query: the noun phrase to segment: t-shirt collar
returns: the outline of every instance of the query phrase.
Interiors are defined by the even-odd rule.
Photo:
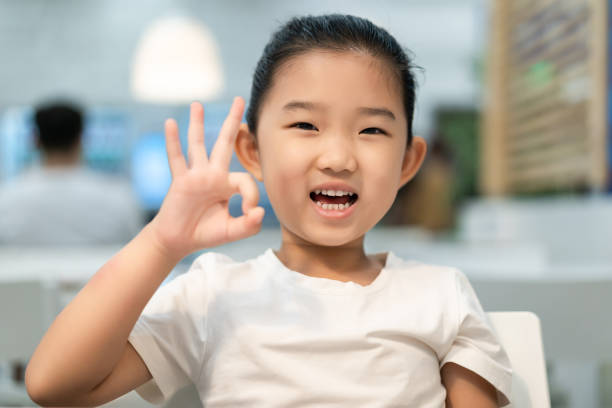
[[[282,263],[271,248],[268,248],[259,258],[269,269],[273,277],[281,279],[285,282],[308,290],[330,294],[345,295],[353,295],[357,293],[369,293],[381,289],[388,280],[393,268],[400,260],[391,251],[387,252],[386,261],[378,276],[368,286],[363,286],[357,283],[350,281],[344,282],[326,278],[309,276],[290,269]]]

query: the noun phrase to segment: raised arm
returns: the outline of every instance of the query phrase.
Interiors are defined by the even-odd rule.
[[[209,158],[204,146],[203,107],[198,103],[192,103],[188,137],[188,163],[182,154],[176,121],[166,120],[166,147],[173,181],[158,214],[141,232],[102,267],[57,317],[42,339],[29,362],[26,372],[26,387],[32,399],[42,405],[96,405],[112,400],[146,382],[152,376],[127,339],[143,309],[161,283],[180,260],[191,252],[247,237],[259,231],[264,210],[257,206],[258,191],[254,181],[245,173],[228,173],[233,145],[244,109],[244,100],[236,97]],[[237,193],[242,195],[244,215],[235,218],[230,216],[227,206],[230,196]]]

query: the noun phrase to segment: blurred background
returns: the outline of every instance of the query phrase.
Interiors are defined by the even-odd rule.
[[[609,44],[609,0],[381,0],[374,2],[315,0],[303,3],[274,0],[154,0],[125,2],[117,0],[0,0],[0,240],[0,406],[32,406],[23,387],[23,368],[48,325],[93,274],[157,212],[170,183],[163,138],[163,120],[176,117],[185,147],[189,102],[204,102],[206,143],[210,150],[235,95],[248,99],[254,66],[274,29],[294,15],[340,12],[365,17],[385,28],[414,55],[418,84],[414,129],[429,142],[428,158],[416,178],[400,191],[392,209],[366,239],[369,252],[393,250],[398,256],[460,267],[470,279],[486,311],[530,310],[541,318],[552,407],[612,407],[612,239]],[[86,237],[87,231],[109,229],[108,207],[126,208],[119,200],[100,208],[81,203],[82,215],[61,205],[59,199],[69,194],[50,189],[39,199],[19,188],[28,180],[40,182],[51,161],[37,146],[35,112],[41,104],[60,99],[72,101],[83,109],[79,171],[95,172],[97,179],[75,176],[71,186],[76,202],[86,194],[101,194],[131,201],[131,231]],[[218,249],[237,259],[247,259],[280,244],[277,221],[261,184],[261,204],[266,209],[265,228],[256,236]],[[36,208],[41,216],[20,220],[10,209]],[[185,271],[198,253],[183,259],[167,280]],[[187,391],[182,402],[170,401],[167,406],[198,406]],[[134,395],[126,397],[119,406],[147,406]],[[59,232],[79,215],[78,225],[99,226]],[[51,219],[58,223],[43,232],[38,222]],[[231,200],[231,212],[240,214],[240,200]],[[55,173],[54,184],[74,176]],[[232,171],[242,169],[234,157]],[[26,234],[14,232],[25,225]],[[15,205],[15,197],[28,202]]]

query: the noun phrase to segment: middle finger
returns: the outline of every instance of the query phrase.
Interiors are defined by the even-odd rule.
[[[190,118],[188,132],[188,150],[189,166],[192,167],[208,163],[208,161],[206,149],[204,143],[204,113],[202,105],[197,102],[193,102],[190,107]]]

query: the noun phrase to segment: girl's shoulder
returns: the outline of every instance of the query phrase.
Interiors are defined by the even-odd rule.
[[[199,255],[193,262],[191,266],[185,275],[194,275],[205,280],[207,284],[212,288],[238,289],[242,287],[246,288],[251,287],[257,280],[261,280],[263,274],[261,273],[262,255],[245,260],[241,260],[220,252],[211,251]]]
[[[459,268],[449,265],[426,262],[417,259],[400,257],[389,250],[386,267],[403,277],[412,280],[417,279],[428,282],[432,282],[449,281],[454,282],[455,280],[465,278],[465,275]]]
[[[453,307],[469,298],[476,297],[468,278],[462,270],[454,266],[427,262],[411,259],[406,259],[390,254],[388,265],[389,273],[392,277],[394,291],[398,291],[404,294],[409,293],[429,303],[436,303]]]

